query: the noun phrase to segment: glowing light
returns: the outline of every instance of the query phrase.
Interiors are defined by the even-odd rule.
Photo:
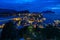
[[[13,18],[13,20],[17,21],[21,20],[21,18]]]
[[[2,24],[1,26],[0,24],[0,28],[3,28],[5,25],[6,24]]]
[[[43,20],[46,20],[46,18],[43,18]]]

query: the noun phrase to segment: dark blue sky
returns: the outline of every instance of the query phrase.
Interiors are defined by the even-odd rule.
[[[38,11],[49,10],[47,9],[52,10],[53,10],[57,12],[60,12],[59,9],[60,11],[60,0],[0,0],[0,8],[8,9],[21,10],[26,10],[35,11],[40,12]]]

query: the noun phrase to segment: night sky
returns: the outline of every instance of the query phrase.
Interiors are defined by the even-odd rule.
[[[52,10],[58,12],[60,12],[59,9],[60,11],[60,0],[0,0],[0,8],[9,9],[11,9],[19,11],[24,10],[28,10],[32,12],[35,12],[33,11],[38,12],[46,10]]]

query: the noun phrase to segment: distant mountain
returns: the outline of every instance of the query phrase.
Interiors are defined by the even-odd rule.
[[[9,9],[0,9],[0,14],[8,14],[17,13],[17,11]]]
[[[20,11],[17,13],[30,13],[29,10],[25,10],[24,11]]]
[[[13,14],[24,13],[30,13],[29,10],[18,11],[9,9],[0,9],[0,14]]]
[[[1,17],[5,17],[14,16],[12,15],[17,14],[18,11],[13,10],[9,9],[0,9],[0,19]]]
[[[45,10],[47,11],[43,11],[40,13],[56,13],[50,10]]]

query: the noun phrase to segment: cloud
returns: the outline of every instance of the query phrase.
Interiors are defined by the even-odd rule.
[[[36,1],[34,0],[17,0],[14,2],[19,3],[28,3]]]
[[[59,11],[60,7],[60,3],[59,5],[55,5],[57,6],[50,8],[53,9],[58,9]]]
[[[40,10],[38,11],[43,10],[52,9],[52,10],[56,9],[60,9],[60,5],[59,7],[60,2],[55,0],[0,0],[0,7],[5,8],[9,8],[7,9],[11,8],[9,9],[13,8],[11,9],[23,10],[28,9],[32,11],[33,10],[37,11]],[[1,2],[2,2],[2,3],[1,4]],[[33,8],[33,9],[32,10],[32,8]]]
[[[0,0],[0,2],[5,3],[24,3],[36,1],[34,0]]]
[[[60,9],[60,7],[52,7],[54,8],[50,8],[53,9]]]

